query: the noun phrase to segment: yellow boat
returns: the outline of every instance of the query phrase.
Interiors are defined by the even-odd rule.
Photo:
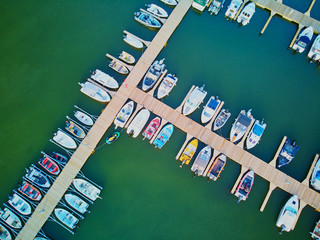
[[[180,166],[181,168],[183,164],[184,164],[188,165],[190,162],[192,158],[195,153],[198,146],[198,139],[194,139],[188,144],[181,155],[179,159],[182,162]]]

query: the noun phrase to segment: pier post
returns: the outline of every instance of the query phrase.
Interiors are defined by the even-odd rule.
[[[204,126],[209,129],[211,132],[212,130],[212,125],[214,121],[221,109],[224,104],[224,101],[221,101],[212,118],[209,123]]]
[[[302,183],[303,184],[307,186],[309,186],[309,181],[314,168],[319,158],[319,154],[315,154],[317,155],[315,156],[312,164],[306,177]]]
[[[142,108],[142,105],[138,104],[137,105],[137,106],[135,110],[131,116],[128,120],[124,127],[125,128],[129,127],[128,126],[132,121],[136,115],[138,111]]]
[[[298,36],[298,35],[303,27],[302,23],[301,25],[300,23],[298,26],[298,29],[291,42],[289,46],[289,48],[292,48],[293,45],[296,40],[296,39]]]
[[[182,109],[183,106],[191,93],[195,87],[195,85],[193,85],[186,96],[182,102],[176,109],[176,112],[177,110],[180,114],[181,113]]]
[[[247,136],[249,133],[251,129],[253,124],[254,124],[255,120],[256,119],[252,118],[251,122],[244,135],[239,143],[237,144],[235,144],[243,149],[244,147],[244,141],[246,140]]]
[[[167,71],[166,69],[164,72],[163,70],[163,72],[158,80],[154,86],[148,93],[149,94],[153,96],[154,94],[155,89],[156,89],[161,82],[165,75],[166,75]]]
[[[263,212],[266,205],[271,195],[271,194],[273,191],[277,186],[274,184],[270,182],[269,183],[269,189],[265,198],[260,208],[260,212]]]
[[[163,127],[168,121],[164,119],[161,119],[161,123],[159,127],[149,142],[151,143],[149,144],[152,144],[156,137]]]
[[[248,168],[247,168],[242,165],[241,167],[241,171],[231,191],[231,192],[233,195],[243,175],[247,170],[248,172]]]
[[[183,144],[175,158],[177,160],[178,160],[182,152],[187,144],[191,139],[193,137],[192,135],[187,133],[185,142]]]
[[[278,149],[275,154],[273,159],[269,162],[269,166],[270,165],[274,167],[276,167],[276,162],[280,153],[281,150],[287,139],[287,138],[288,137],[284,136],[280,144]]]
[[[213,149],[213,155],[206,168],[202,176],[206,177],[207,174],[214,161],[216,158],[220,153],[219,151]]]
[[[271,9],[270,15],[267,21],[264,26],[259,35],[260,36],[263,34],[270,22],[272,18],[275,14],[276,13],[272,10]]]

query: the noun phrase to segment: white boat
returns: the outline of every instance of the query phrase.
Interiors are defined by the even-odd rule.
[[[126,123],[130,117],[133,111],[134,107],[134,102],[132,101],[130,101],[124,105],[119,112],[116,117],[114,121],[115,129],[118,127],[119,127],[123,128]]]
[[[142,49],[143,47],[143,43],[138,39],[131,35],[127,35],[125,36],[124,36],[123,40],[128,44],[134,48],[138,49]]]
[[[0,240],[12,240],[12,238],[10,233],[0,222]]]
[[[209,11],[211,16],[213,14],[217,15],[218,15],[218,14],[223,7],[223,6],[225,2],[225,0],[213,0],[209,7],[208,11]]]
[[[9,226],[15,229],[20,229],[22,227],[22,223],[18,216],[12,211],[10,209],[6,208],[3,209],[5,210],[0,209],[0,219],[4,222]]]
[[[66,210],[62,208],[56,208],[54,211],[56,217],[65,225],[71,229],[73,229],[75,228],[77,223],[78,223],[79,219],[74,216],[73,214]]]
[[[195,175],[201,176],[204,172],[204,171],[210,160],[212,152],[212,150],[210,146],[206,146],[200,151],[195,160],[191,168],[191,171],[193,171]]]
[[[86,212],[89,206],[90,205],[79,197],[73,194],[69,193],[67,194],[65,194],[64,197],[67,203],[74,209],[83,214],[84,213]]]
[[[56,134],[55,132],[54,135],[53,140],[57,143],[66,148],[71,149],[76,149],[77,147],[77,145],[75,141],[68,135],[60,130],[58,130]]]
[[[98,198],[100,193],[101,193],[101,190],[89,182],[83,179],[77,178],[72,182],[77,191],[89,199],[93,201],[94,201]]]
[[[80,91],[86,95],[97,101],[104,103],[106,103],[110,101],[111,99],[109,95],[106,91],[99,87],[95,85],[90,82],[86,82],[84,83],[80,83],[78,84],[82,87]]]
[[[250,2],[244,7],[237,19],[237,22],[243,25],[243,26],[247,25],[250,21],[252,17],[255,12],[255,6],[256,6],[254,2]]]
[[[147,109],[142,109],[134,118],[129,125],[126,131],[130,136],[131,134],[133,138],[136,138],[140,133],[143,128],[147,122],[150,116],[150,111]]]
[[[199,12],[203,12],[209,1],[210,0],[194,0],[192,4],[192,7],[196,10],[201,11]]]
[[[299,209],[299,200],[297,196],[295,195],[293,195],[287,202],[281,210],[276,223],[276,226],[281,228],[280,234],[281,233],[284,231],[285,231],[289,232],[291,230],[292,230],[294,224],[297,218],[297,213]]]
[[[223,127],[229,118],[230,118],[231,114],[228,109],[222,109],[214,121],[214,124],[213,131],[215,131]]]
[[[74,116],[82,123],[86,125],[91,126],[95,123],[94,122],[92,118],[86,114],[82,112],[77,110],[77,111],[74,112]]]
[[[162,27],[161,22],[150,14],[146,12],[135,12],[134,15],[135,20],[141,24],[149,28],[158,29]]]
[[[221,102],[217,97],[212,96],[208,101],[206,105],[205,105],[201,115],[201,122],[204,124],[210,121],[216,112],[217,108],[218,109]]]
[[[176,6],[177,5],[177,1],[175,0],[159,0],[162,2],[170,6]]]
[[[151,89],[159,79],[161,75],[164,70],[165,66],[165,64],[163,63],[165,59],[164,58],[161,60],[156,60],[150,67],[148,71],[144,77],[143,80],[142,90],[145,91],[147,91]]]
[[[52,185],[51,184],[47,176],[42,173],[33,166],[32,166],[28,168],[30,169],[26,169],[27,173],[26,172],[25,178],[27,179],[38,186],[39,187],[48,188]]]
[[[232,142],[236,142],[240,140],[244,135],[250,125],[253,118],[253,117],[251,114],[251,109],[247,112],[244,111],[246,110],[242,110],[239,114],[232,126],[230,133],[230,141]]]
[[[234,19],[236,15],[236,14],[240,8],[243,3],[243,0],[232,0],[226,11],[225,16],[228,19]]]
[[[124,51],[121,51],[123,52],[119,55],[119,59],[120,59],[125,62],[129,64],[134,64],[135,62],[135,58],[130,54]]]
[[[90,78],[99,83],[105,87],[112,89],[118,89],[119,87],[119,85],[117,81],[111,76],[105,73],[98,69],[96,69],[96,70],[92,72],[91,76],[92,77]]]
[[[254,146],[258,144],[264,131],[266,127],[266,125],[263,121],[262,119],[261,123],[259,120],[256,120],[251,130],[250,131],[246,140],[246,148],[249,149],[253,148]]]
[[[85,138],[86,134],[86,132],[77,124],[73,121],[71,120],[67,117],[69,121],[66,121],[66,125],[65,129],[69,132],[68,133],[72,134],[72,136],[82,139]]]
[[[168,13],[162,8],[158,6],[155,4],[146,4],[147,9],[146,10],[156,16],[162,18],[166,18],[168,17]]]
[[[306,48],[311,41],[311,40],[313,36],[314,30],[312,26],[310,26],[302,30],[301,31],[292,48],[294,50],[299,53],[302,53]]]
[[[129,74],[129,72],[128,68],[124,65],[123,66],[122,62],[116,59],[114,59],[110,62],[109,67],[111,68],[115,71],[121,74],[125,75]]]
[[[13,195],[9,197],[8,203],[18,212],[23,215],[27,215],[31,214],[32,210],[30,204],[25,200],[17,194],[15,193],[13,193]]]
[[[183,107],[182,113],[187,116],[188,115],[195,111],[198,107],[203,101],[207,94],[207,93],[204,89],[204,85],[200,88],[197,86],[190,94]]]
[[[178,80],[178,78],[174,75],[176,74],[167,74],[165,78],[163,79],[158,88],[157,94],[157,98],[160,99],[161,99],[167,96],[171,91],[176,84],[176,83]]]
[[[312,175],[310,179],[311,186],[317,190],[320,190],[320,159],[319,159],[316,164],[313,170]]]
[[[308,54],[309,59],[312,61],[316,61],[320,60],[320,34],[319,34],[314,41],[310,50]]]
[[[314,228],[313,232],[310,232],[311,236],[313,239],[320,240],[320,219],[316,224],[315,228]]]

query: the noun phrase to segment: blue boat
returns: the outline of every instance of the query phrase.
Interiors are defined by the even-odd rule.
[[[155,148],[157,148],[161,149],[166,142],[168,141],[172,134],[174,128],[172,124],[168,124],[163,128],[157,136],[153,143],[155,146]]]
[[[278,160],[278,167],[280,167],[289,164],[293,159],[297,153],[300,148],[300,146],[296,145],[296,143],[294,140],[293,142],[289,139],[287,139],[279,155]]]
[[[145,26],[151,28],[158,29],[162,26],[159,20],[158,20],[154,17],[151,15],[147,13],[141,12],[135,12],[134,15],[135,20]]]

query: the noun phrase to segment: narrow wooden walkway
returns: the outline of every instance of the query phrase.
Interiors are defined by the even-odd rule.
[[[94,125],[90,130],[87,136],[82,142],[70,159],[68,163],[57,178],[29,219],[19,234],[16,239],[21,240],[33,240],[36,235],[42,227],[76,176],[108,129],[112,124],[114,119],[119,111],[127,100],[158,55],[180,23],[192,4],[192,0],[182,0],[175,8],[166,22],[158,32],[149,46],[141,57],[132,71],[125,80],[126,84],[122,85],[99,117]]]

